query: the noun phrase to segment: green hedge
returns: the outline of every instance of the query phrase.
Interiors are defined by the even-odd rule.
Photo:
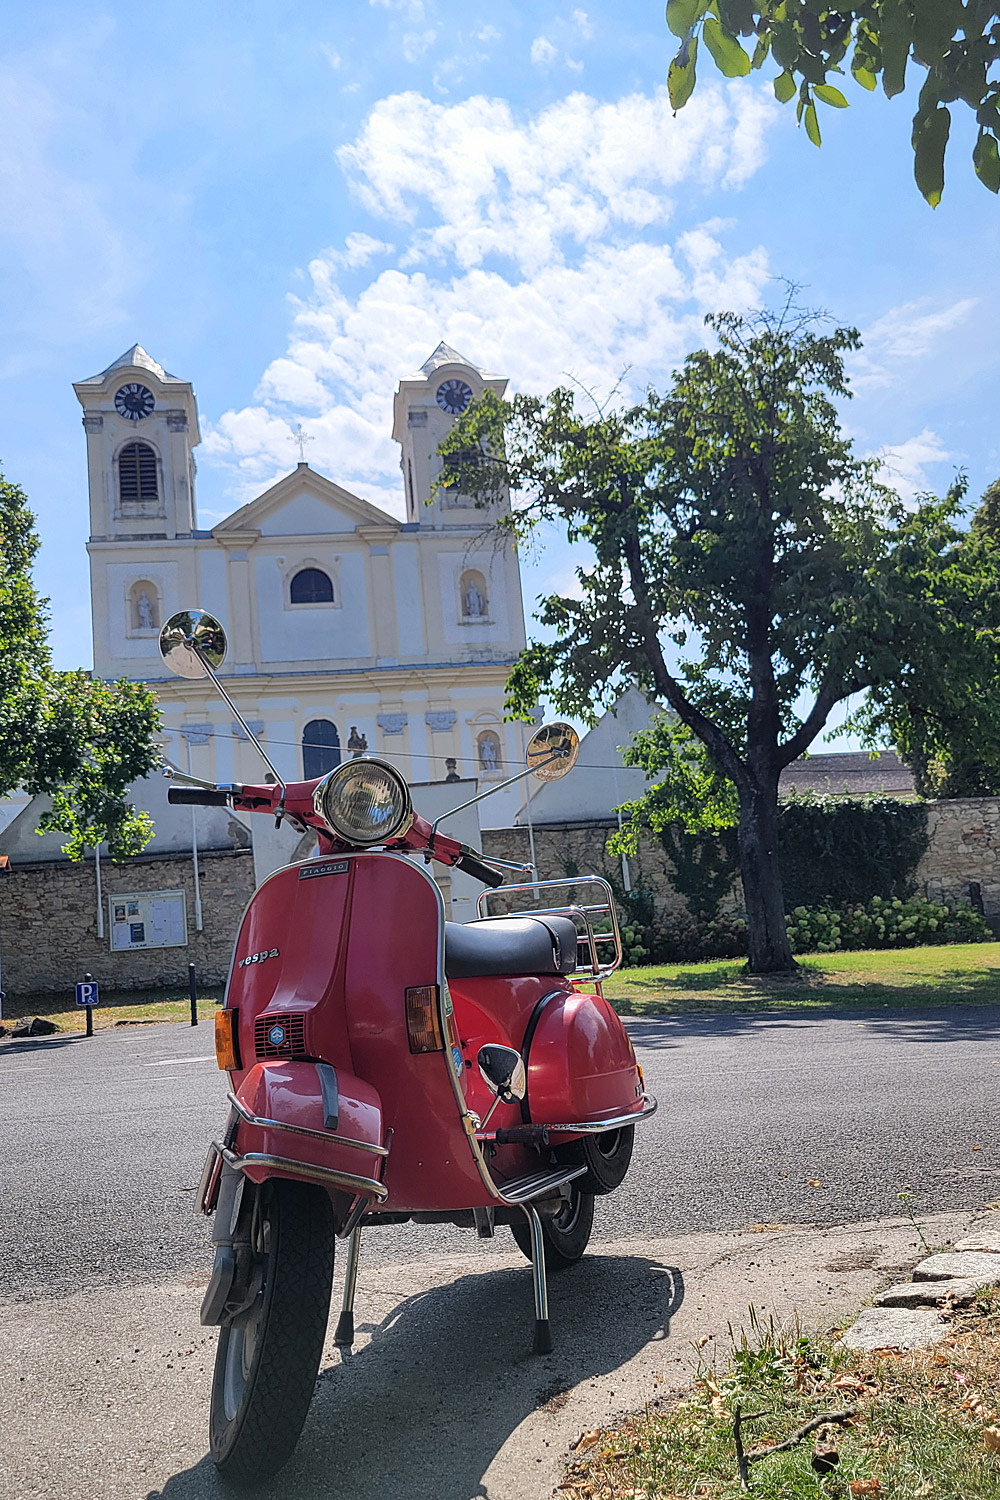
[[[981,914],[966,902],[935,902],[921,898],[875,898],[865,904],[798,906],[786,917],[793,953],[806,953],[987,941],[993,937]],[[624,962],[628,965],[684,962],[743,957],[747,955],[747,928],[743,919],[722,914],[707,920],[674,913],[644,922],[637,917],[634,901],[622,924]]]

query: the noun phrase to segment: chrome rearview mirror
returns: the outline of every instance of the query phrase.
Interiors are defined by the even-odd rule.
[[[486,1044],[479,1049],[477,1060],[481,1075],[492,1093],[505,1103],[511,1103],[524,1098],[526,1091],[526,1078],[524,1064],[520,1054],[513,1048],[499,1044]]]
[[[204,610],[195,609],[176,613],[162,627],[159,638],[159,648],[162,659],[170,671],[183,678],[194,679],[208,676],[221,665],[227,655],[228,645],[225,630],[217,619]]]
[[[573,768],[580,752],[580,737],[571,725],[562,721],[555,721],[541,726],[530,739],[526,749],[525,758],[528,771],[541,781],[549,782],[561,779]]]

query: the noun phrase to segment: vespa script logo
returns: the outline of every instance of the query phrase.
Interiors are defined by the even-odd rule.
[[[248,956],[239,960],[237,967],[243,967],[262,962],[279,955],[279,949],[275,947],[269,950],[265,950]]]

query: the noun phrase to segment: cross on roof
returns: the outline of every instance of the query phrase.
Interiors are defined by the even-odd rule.
[[[306,434],[301,423],[300,423],[288,440],[298,444],[299,448],[299,461],[305,463],[305,444],[310,441],[314,440],[313,436]]]

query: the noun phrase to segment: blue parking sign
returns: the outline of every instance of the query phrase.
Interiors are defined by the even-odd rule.
[[[87,1007],[99,1004],[98,991],[98,982],[91,981],[76,984],[76,1006],[81,1007]]]

